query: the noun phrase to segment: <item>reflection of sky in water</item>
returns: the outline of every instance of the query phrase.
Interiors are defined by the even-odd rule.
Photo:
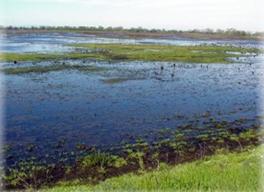
[[[0,52],[44,52],[42,53],[51,52],[63,52],[72,51],[73,49],[65,45],[72,43],[135,43],[144,44],[148,43],[160,44],[183,45],[197,45],[206,44],[229,45],[231,44],[236,46],[251,47],[259,47],[261,46],[258,41],[248,40],[234,40],[230,41],[226,40],[204,40],[182,39],[177,38],[173,39],[141,39],[109,38],[97,37],[93,35],[74,34],[68,33],[64,34],[54,33],[48,34],[35,34],[5,35],[5,39],[3,35],[0,35],[0,41],[2,38],[2,44],[0,48]]]
[[[102,62],[88,62],[89,65],[108,67],[110,70],[93,73],[70,71],[63,71],[40,74],[6,75],[6,133],[7,141],[17,147],[17,139],[21,144],[28,143],[35,143],[43,147],[37,152],[41,154],[47,152],[53,153],[52,147],[61,139],[66,139],[70,150],[77,143],[82,143],[100,145],[119,144],[125,134],[142,135],[156,131],[161,128],[175,128],[179,125],[185,125],[206,112],[209,111],[216,120],[222,120],[231,121],[242,118],[255,119],[257,114],[257,103],[259,95],[258,82],[260,71],[263,66],[257,57],[253,65],[236,63],[228,65],[214,64],[176,64],[175,69],[172,63],[162,63],[126,62],[109,64]],[[121,78],[129,80],[113,84],[102,81],[111,78]],[[164,65],[164,71],[160,70],[160,65]],[[175,118],[179,115],[185,117],[181,119]]]
[[[246,59],[245,58],[235,59],[236,64],[187,64],[177,63],[173,68],[173,63],[147,62],[121,62],[115,63],[86,61],[85,65],[91,65],[99,67],[105,67],[109,70],[93,73],[70,70],[38,74],[5,75],[6,89],[6,142],[13,145],[13,155],[20,159],[24,153],[20,145],[31,143],[39,145],[38,156],[45,153],[56,154],[54,147],[60,139],[66,139],[68,150],[72,150],[77,143],[101,145],[119,144],[126,134],[137,136],[151,133],[163,128],[175,128],[180,125],[185,125],[197,119],[204,120],[199,116],[209,111],[216,120],[234,121],[241,118],[256,119],[260,87],[259,82],[263,66],[260,57]],[[68,47],[62,45],[75,42],[106,43],[116,42],[121,43],[154,43],[187,45],[209,43],[223,44],[230,43],[230,41],[203,41],[154,39],[114,39],[72,34],[44,34],[40,35],[32,35],[10,36],[4,42],[2,51],[15,52],[28,52],[35,51],[39,52],[70,51],[72,50]],[[232,45],[254,47],[258,45],[256,41],[231,41]],[[45,65],[54,64],[49,62],[35,63],[25,62],[18,66]],[[117,83],[111,83],[111,79],[122,80]],[[7,66],[15,66],[10,63],[1,63]],[[80,61],[65,61],[72,63],[77,63]],[[165,70],[159,69],[162,64]],[[180,116],[185,118],[176,118]]]

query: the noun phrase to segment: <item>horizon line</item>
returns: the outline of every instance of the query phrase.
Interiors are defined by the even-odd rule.
[[[154,28],[149,27],[137,26],[138,27],[132,26],[134,27],[114,26],[110,26],[96,25],[98,26],[92,25],[4,25],[0,24],[0,28],[6,28],[4,29],[11,28],[22,28],[26,29],[35,28],[74,28],[79,29],[77,28],[82,28],[86,29],[93,28],[104,30],[111,29],[112,27],[112,30],[116,29],[116,31],[119,27],[119,30],[125,30],[138,29],[151,31],[152,30],[167,31],[188,32],[192,31],[197,32],[206,32],[210,31],[216,33],[218,30],[224,32],[230,31],[237,32],[256,33],[264,33],[264,30],[248,30],[238,29],[233,27],[223,28],[209,28],[211,27],[205,28],[198,28],[182,29],[162,28],[158,28],[152,27]]]

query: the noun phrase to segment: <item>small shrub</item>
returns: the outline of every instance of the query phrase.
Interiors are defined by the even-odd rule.
[[[88,155],[82,159],[81,164],[80,166],[84,169],[90,169],[88,168],[98,167],[102,169],[110,167],[113,167],[118,168],[122,166],[126,165],[126,161],[122,158],[118,156],[113,155],[106,153],[99,152],[95,152],[95,153]]]
[[[32,161],[28,161],[30,162],[20,162],[17,168],[10,168],[6,170],[6,174],[3,178],[4,183],[6,188],[37,188],[43,185],[51,184],[56,182],[57,180],[62,178],[64,174],[64,169],[62,168],[57,167],[54,165],[47,165],[49,166],[40,165]]]

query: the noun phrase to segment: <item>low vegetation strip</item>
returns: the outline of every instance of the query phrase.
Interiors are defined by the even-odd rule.
[[[2,71],[6,74],[15,74],[34,73],[45,73],[55,71],[70,70],[74,70],[90,72],[94,72],[98,71],[103,70],[102,66],[101,68],[93,66],[83,65],[78,65],[68,64],[62,63],[64,64],[57,64],[42,66],[31,66],[19,67],[15,67],[3,68]]]
[[[177,61],[181,62],[202,63],[228,63],[232,62],[227,58],[234,57],[249,56],[245,53],[257,54],[261,52],[261,50],[253,48],[246,48],[227,46],[204,45],[196,46],[182,46],[160,45],[146,44],[142,45],[124,44],[73,44],[69,45],[76,48],[75,52],[66,53],[51,53],[47,54],[39,53],[0,53],[0,61],[14,62],[15,63],[23,61],[35,61],[52,60],[75,59],[87,59],[110,60],[130,60],[153,61]]]
[[[263,141],[263,131],[253,129],[243,131],[239,133],[233,130],[222,130],[218,132],[215,130],[210,133],[204,133],[198,136],[190,138],[185,133],[173,132],[168,132],[173,136],[169,139],[165,139],[154,143],[149,143],[143,140],[139,140],[134,144],[126,144],[119,149],[115,149],[108,151],[103,151],[83,145],[78,146],[84,155],[78,158],[70,164],[62,159],[55,163],[46,164],[40,161],[26,160],[18,162],[13,166],[5,168],[5,174],[3,178],[4,185],[6,189],[38,188],[55,185],[59,182],[65,181],[70,182],[78,180],[82,184],[93,185],[112,177],[116,177],[128,173],[141,174],[153,170],[160,169],[164,163],[171,165],[180,164],[192,161],[206,158],[222,150],[235,151],[246,151],[249,147],[252,148],[258,145],[260,141]],[[242,164],[234,168],[233,172],[227,172],[232,169],[228,167],[229,163],[220,165],[219,170],[228,166],[225,181],[234,177],[239,178],[238,172],[234,171],[240,166],[250,164],[250,162]],[[182,187],[187,189],[190,185],[194,187],[199,187],[201,181],[197,180],[197,183],[191,183],[192,174],[187,177],[182,179],[191,179],[188,181],[182,180]],[[254,172],[249,176],[252,173],[242,172],[246,175],[252,178],[249,179],[254,188],[256,188],[258,175]],[[228,187],[231,187],[231,183],[235,182],[234,186],[242,189],[250,186],[245,186],[241,184],[245,182],[244,179],[236,181],[231,180]],[[198,171],[196,174],[200,172],[206,174],[200,179],[210,179],[210,170]],[[175,187],[173,183],[158,183],[156,186],[163,186],[164,188]],[[142,189],[155,189],[154,186],[147,188],[147,183]],[[205,187],[214,182],[209,180]],[[139,182],[145,183],[145,179]],[[141,187],[141,184],[133,188]],[[251,166],[249,169],[255,170]],[[166,182],[166,178],[161,178]],[[190,173],[182,173],[187,175]],[[216,182],[219,177],[216,177]],[[261,169],[255,168],[259,171]],[[249,183],[244,184],[249,185]],[[221,187],[221,185],[216,186]]]
[[[230,63],[229,57],[233,57],[246,56],[246,53],[250,53],[259,54],[260,50],[252,48],[246,48],[227,46],[204,45],[196,46],[186,46],[164,45],[160,45],[146,44],[142,45],[122,44],[72,44],[71,46],[79,47],[88,49],[92,52],[100,56],[100,58],[105,58],[111,60],[131,60],[154,61],[175,61],[197,63]]]
[[[77,52],[73,52],[71,53],[44,53],[46,54],[42,53],[0,53],[0,61],[13,62],[16,64],[19,64],[19,62],[28,61],[38,62],[39,61],[43,61],[50,60],[48,61],[57,60],[76,59],[86,59],[95,58],[99,59],[98,55],[92,54],[93,53],[87,54]]]
[[[263,161],[264,144],[255,148],[248,149],[243,152],[228,153],[223,151],[211,157],[206,157],[203,159],[188,163],[172,166],[162,164],[158,169],[153,171],[144,173],[139,175],[135,174],[129,174],[109,179],[94,186],[81,184],[82,183],[62,183],[53,188],[45,189],[44,191],[52,192],[97,191],[182,191],[252,191],[261,191],[261,178],[263,178],[263,172],[261,168],[261,158]]]

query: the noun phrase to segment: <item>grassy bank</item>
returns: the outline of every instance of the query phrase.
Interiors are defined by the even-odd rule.
[[[193,46],[181,46],[159,45],[146,44],[142,45],[124,44],[71,44],[70,46],[76,47],[76,51],[69,53],[53,53],[49,54],[31,53],[4,53],[0,54],[0,61],[5,61],[9,62],[34,61],[52,60],[75,59],[89,59],[91,58],[101,60],[127,60],[156,61],[176,61],[180,62],[203,63],[228,63],[232,62],[227,58],[233,57],[237,57],[246,56],[245,53],[252,53],[256,54],[260,52],[260,50],[251,48],[244,48],[228,46],[215,46],[211,45]],[[82,51],[78,51],[80,47]]]
[[[261,166],[261,157],[263,161],[264,144],[256,148],[252,148],[239,153],[232,153],[220,152],[216,155],[189,163],[182,164],[175,166],[161,165],[159,169],[154,171],[143,173],[139,175],[133,174],[129,174],[110,179],[109,179],[94,186],[72,183],[63,183],[53,188],[43,190],[51,192],[96,191],[261,191],[260,181],[263,176],[263,172]]]

